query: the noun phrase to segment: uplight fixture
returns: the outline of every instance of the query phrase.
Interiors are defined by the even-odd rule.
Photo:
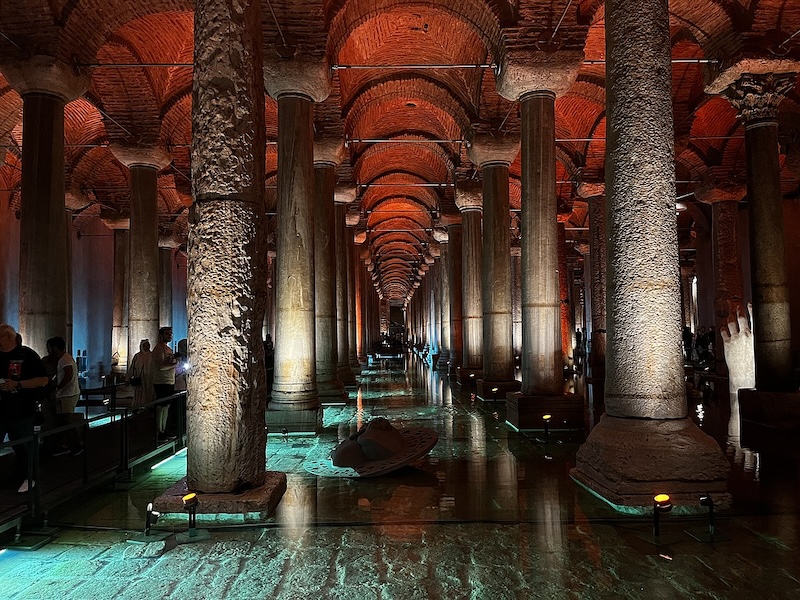
[[[661,493],[654,496],[653,515],[653,535],[657,540],[660,536],[660,524],[659,517],[662,512],[666,513],[671,511],[673,506],[669,495],[665,493]]]

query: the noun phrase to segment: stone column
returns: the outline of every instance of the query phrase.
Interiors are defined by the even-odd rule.
[[[745,125],[747,192],[749,219],[751,271],[755,341],[756,387],[759,391],[786,391],[797,388],[792,383],[791,330],[789,295],[785,262],[783,210],[780,175],[778,131],[778,104],[792,90],[797,78],[797,72],[749,72],[744,69],[750,66],[739,64],[721,75],[706,91],[720,91],[737,110]],[[800,71],[800,62],[784,65],[779,60],[773,65],[759,65],[762,69],[788,67],[793,71]],[[722,87],[729,79],[733,79],[726,87]]]
[[[357,335],[356,318],[356,283],[355,271],[357,262],[357,258],[354,241],[355,229],[360,220],[360,215],[356,212],[350,212],[346,215],[347,277],[347,309],[348,331],[348,353],[349,363],[354,375],[360,373],[360,365],[357,355],[356,339]]]
[[[356,281],[355,285],[356,293],[355,312],[356,310],[356,346],[357,356],[359,363],[362,368],[367,366],[368,361],[367,356],[365,332],[365,315],[366,301],[365,274],[362,260],[364,252],[363,250],[366,239],[366,233],[364,229],[355,233],[354,238],[354,242],[357,246],[355,252],[358,259],[355,267]]]
[[[159,247],[159,254],[159,323],[160,327],[172,327],[172,313],[173,305],[172,282],[172,262],[174,249],[171,247]]]
[[[515,369],[519,367],[522,351],[522,325],[521,284],[522,275],[521,260],[521,246],[512,242],[511,251],[512,295],[512,341],[515,360]]]
[[[439,245],[440,257],[439,264],[440,284],[440,302],[441,340],[439,357],[436,366],[437,370],[447,370],[451,355],[452,340],[451,321],[451,307],[449,273],[449,258],[450,250],[449,237],[446,229],[436,228],[433,232],[433,237]]]
[[[37,55],[25,60],[1,64],[0,68],[7,81],[22,97],[22,118],[23,124],[20,226],[19,311],[19,330],[25,343],[43,356],[46,352],[46,340],[53,336],[63,336],[70,346],[67,287],[69,258],[66,252],[68,235],[65,216],[64,147],[64,108],[67,103],[81,96],[88,86],[89,80],[85,74],[75,75],[72,67],[52,57]]]
[[[447,230],[449,242],[447,270],[450,296],[450,325],[451,347],[448,370],[448,374],[457,374],[457,368],[462,365],[463,351],[463,252],[462,225],[460,220],[450,216],[447,222]]]
[[[462,309],[463,353],[461,365],[457,371],[457,382],[462,385],[481,378],[483,363],[483,328],[481,275],[482,259],[482,237],[481,232],[482,190],[480,185],[473,182],[459,183],[456,189],[456,204],[462,214]]]
[[[129,250],[129,229],[114,229],[114,268],[112,322],[112,353],[118,356],[117,366],[114,368],[114,372],[122,375],[126,373],[129,360],[128,351],[128,316],[129,274],[128,270]]]
[[[358,386],[349,359],[349,331],[348,308],[348,257],[347,236],[348,232],[346,223],[347,205],[355,199],[355,187],[338,187],[335,192],[335,218],[333,224],[336,234],[336,299],[338,360],[337,373],[339,380],[344,384],[345,388],[354,389]]]
[[[591,347],[589,359],[590,373],[594,384],[601,398],[605,379],[606,343],[606,237],[605,214],[606,210],[605,195],[605,184],[601,183],[588,184],[583,182],[579,187],[578,194],[587,198],[589,206],[589,212],[591,271]]]
[[[477,396],[485,400],[495,400],[519,389],[519,383],[514,378],[514,363],[512,329],[512,300],[509,183],[509,167],[519,153],[519,138],[515,136],[498,137],[478,136],[472,143],[468,151],[469,159],[481,169],[483,177],[482,298],[483,359],[483,373],[477,384]]]
[[[335,229],[331,226],[334,221],[335,168],[345,157],[344,145],[340,139],[315,142],[314,149],[315,198],[314,203],[315,237],[314,242],[315,302],[316,325],[315,329],[317,389],[322,403],[341,403],[347,401],[347,393],[337,375],[338,358],[336,302],[336,273],[335,264],[336,248]]]
[[[169,164],[171,158],[164,150],[157,148],[117,145],[112,145],[111,149],[118,161],[129,168],[130,184],[130,216],[129,271],[130,276],[128,306],[128,356],[133,357],[139,350],[141,339],[149,339],[152,347],[156,345],[159,326],[160,308],[160,296],[159,283],[160,273],[158,239],[158,172]]]
[[[727,489],[728,464],[715,441],[701,431],[687,416],[682,357],[678,244],[675,208],[673,130],[671,91],[671,57],[667,0],[609,0],[606,4],[607,149],[606,180],[607,202],[608,352],[606,358],[605,413],[578,451],[572,477],[615,505],[635,506],[648,511],[655,493],[666,490],[677,504],[696,505],[698,493],[711,493],[719,504],[730,501]]]
[[[566,235],[563,223],[558,222],[558,269],[561,340],[562,364],[564,368],[572,368],[574,360],[572,352],[572,335],[573,329],[570,312],[570,297],[569,288],[570,288],[567,262]]]
[[[190,214],[187,295],[189,357],[193,366],[188,375],[187,421],[188,425],[187,488],[207,492],[235,493],[251,487],[263,489],[259,503],[265,512],[273,508],[285,489],[285,474],[277,478],[278,497],[270,501],[265,468],[266,437],[264,416],[267,397],[261,330],[265,308],[266,282],[265,263],[266,221],[264,198],[265,141],[264,100],[261,58],[261,24],[259,3],[244,4],[238,12],[224,0],[197,0],[194,16],[194,56],[192,128],[192,165],[193,205]],[[201,509],[232,513],[244,510],[234,495],[229,506],[200,502]],[[224,42],[218,25],[224,21]]]
[[[264,65],[265,84],[269,93],[278,102],[278,161],[276,250],[276,326],[274,379],[268,417],[268,426],[298,431],[316,431],[321,424],[321,411],[316,379],[314,253],[314,213],[313,120],[314,102],[321,102],[328,96],[330,89],[330,74],[324,62],[296,58],[289,60],[272,57]]]

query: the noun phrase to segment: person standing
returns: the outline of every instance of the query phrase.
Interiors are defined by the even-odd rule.
[[[37,403],[48,380],[44,366],[38,354],[31,348],[18,344],[16,331],[9,325],[3,323],[0,327],[0,440],[8,434],[10,442],[33,435],[33,421]],[[16,459],[13,475],[16,481],[23,480],[18,489],[18,493],[27,493],[35,484],[28,472],[28,451],[26,443],[12,446]]]
[[[64,425],[83,420],[83,415],[74,413],[80,396],[80,389],[77,377],[77,365],[75,360],[66,350],[66,341],[61,337],[54,337],[47,340],[47,353],[57,360],[56,393],[56,411],[59,421]],[[65,432],[65,439],[66,443],[54,451],[52,455],[57,456],[69,453],[76,457],[83,452],[83,445],[80,440],[78,429],[72,429]]]
[[[172,327],[163,327],[159,329],[158,342],[152,353],[153,375],[153,383],[156,399],[165,398],[174,394],[175,374],[177,362],[169,345],[173,337]],[[157,406],[157,414],[158,436],[160,440],[167,440],[166,428],[169,411],[169,403]]]
[[[153,380],[152,355],[150,343],[149,339],[141,339],[139,347],[139,351],[133,357],[126,374],[126,379],[129,385],[133,387],[134,393],[133,407],[143,406],[155,399]]]

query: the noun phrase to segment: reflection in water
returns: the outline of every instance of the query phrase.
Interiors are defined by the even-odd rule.
[[[276,522],[281,525],[282,532],[285,537],[299,542],[307,533],[309,525],[315,521],[317,516],[317,488],[315,478],[293,473],[287,473],[287,490],[276,510],[275,515]]]

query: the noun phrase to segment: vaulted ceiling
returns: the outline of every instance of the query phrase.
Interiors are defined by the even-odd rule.
[[[275,41],[290,36],[302,51],[332,64],[333,94],[315,107],[315,130],[320,136],[346,138],[350,161],[337,168],[338,184],[356,186],[361,231],[367,230],[362,255],[374,258],[376,286],[389,299],[405,299],[428,252],[441,216],[455,215],[454,183],[464,179],[480,179],[480,172],[469,162],[465,140],[476,132],[511,136],[519,131],[519,104],[503,99],[496,91],[494,68],[506,53],[522,49],[583,50],[584,62],[576,82],[556,103],[559,216],[576,242],[585,238],[586,204],[576,193],[577,181],[602,181],[605,163],[604,10],[599,0],[427,0],[264,0],[262,8],[264,54],[275,53]],[[162,146],[173,161],[158,177],[161,235],[185,242],[191,193],[190,169],[193,2],[185,0],[4,0],[0,5],[0,64],[36,53],[54,56],[91,74],[90,90],[66,107],[66,202],[79,229],[96,216],[111,222],[128,214],[128,173],[107,148],[117,142]],[[800,60],[800,3],[795,0],[672,0],[671,5],[677,192],[692,204],[692,191],[700,186],[740,184],[745,176],[743,129],[728,101],[704,94],[704,81],[714,69],[743,53],[769,58],[788,55]],[[0,201],[19,206],[21,170],[21,99],[0,74],[0,158]],[[783,194],[800,194],[800,85],[780,106]],[[277,104],[266,97],[268,206],[273,206],[277,156]],[[519,158],[511,167],[511,210],[520,209]],[[689,231],[702,206],[680,215],[682,229]]]

